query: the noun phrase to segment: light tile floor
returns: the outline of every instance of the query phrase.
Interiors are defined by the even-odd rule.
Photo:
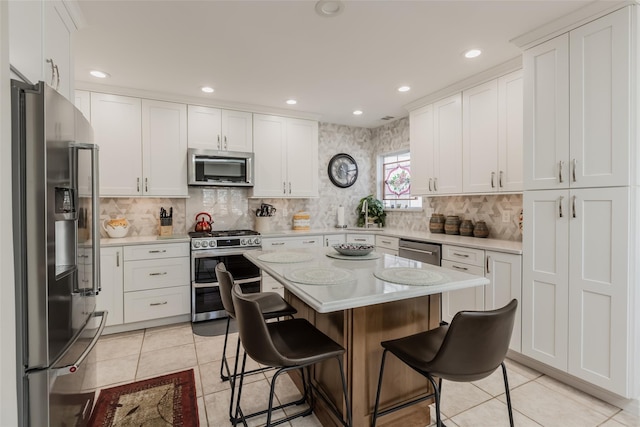
[[[181,324],[105,336],[100,339],[96,347],[97,383],[86,383],[85,387],[105,388],[191,368],[195,371],[200,426],[229,426],[228,405],[230,394],[229,383],[220,381],[219,372],[224,336],[206,337],[193,334],[190,322]],[[516,426],[611,427],[640,427],[639,418],[508,359],[507,366]],[[489,378],[473,383],[458,383],[445,381],[443,387],[442,413],[448,427],[489,427],[509,425],[501,371],[497,369]],[[273,371],[247,377],[243,395],[243,407],[247,412],[264,408]],[[286,375],[280,377],[276,386],[276,397],[284,403],[300,395]],[[316,427],[321,425],[313,414],[282,425],[290,427]],[[250,426],[264,425],[266,417],[251,419]],[[235,348],[236,333],[230,336],[231,354]],[[274,413],[274,420],[283,415]],[[251,368],[259,366],[254,361]],[[431,417],[435,420],[435,409]]]

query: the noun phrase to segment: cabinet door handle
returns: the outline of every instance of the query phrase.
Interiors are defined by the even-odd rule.
[[[163,301],[165,302],[151,303],[148,305],[153,306],[157,306],[169,304],[168,303],[167,301]]]
[[[51,67],[51,78],[50,83],[51,81],[51,86],[54,87],[54,79],[56,75],[56,66],[53,60],[54,59],[49,58],[47,60],[46,58],[46,63],[49,63]]]
[[[154,273],[149,273],[149,276],[160,276],[167,275],[167,272],[158,272]]]
[[[574,218],[578,217],[576,215],[576,197],[575,194],[572,198],[572,217]]]
[[[56,63],[54,66],[56,78],[56,82],[55,89],[57,90],[59,89],[60,81],[60,74],[59,69]]]
[[[286,182],[283,182],[283,194],[286,194]]]
[[[119,267],[120,265],[120,253],[118,250],[116,253],[116,267]]]
[[[495,188],[495,184],[494,182],[495,176],[495,172],[492,171],[491,174],[490,182],[491,186],[491,188]]]
[[[146,192],[150,191],[148,189],[148,178],[145,178],[145,192]]]
[[[329,240],[327,237],[325,241],[325,246],[329,246]]]
[[[577,163],[577,159],[574,158],[572,161],[572,181],[575,182],[576,182],[576,175]]]
[[[289,194],[291,194],[292,190],[291,182],[289,182]]]
[[[487,256],[486,261],[486,272],[489,273],[490,273],[490,256]]]
[[[462,254],[454,252],[453,251],[452,255],[462,257],[467,258],[470,256],[467,254]]]
[[[429,178],[429,190],[431,193],[432,189],[432,183],[433,179],[431,178]]]
[[[559,183],[563,183],[563,175],[562,173],[564,165],[564,161],[560,160],[558,164],[558,173]]]
[[[224,139],[224,150],[227,150],[228,148],[227,137],[225,134]]]
[[[452,268],[457,270],[468,271],[468,268],[464,267],[460,267],[456,265],[452,265]]]
[[[221,147],[221,138],[219,133],[217,136],[217,146],[219,150]]]
[[[151,250],[147,252],[149,253],[165,253],[167,252],[166,249],[162,249],[164,250]]]
[[[499,171],[499,187],[502,188],[503,188],[503,171]]]
[[[140,191],[140,178],[138,177],[136,181],[136,186],[138,194]]]
[[[438,179],[436,176],[434,179],[434,191],[438,192]]]
[[[559,218],[563,218],[562,202],[564,198],[564,196],[560,196],[559,201]]]

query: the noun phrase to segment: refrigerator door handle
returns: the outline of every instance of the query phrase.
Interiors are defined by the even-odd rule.
[[[100,274],[100,240],[99,189],[99,150],[97,145],[92,146],[92,172],[91,176],[92,182],[92,239],[93,269],[93,290],[95,294],[101,291]]]
[[[108,313],[107,311],[98,311],[93,313],[93,317],[101,316],[102,318],[100,325],[97,332],[90,343],[74,363],[68,365],[53,369],[58,377],[59,376],[71,374],[75,373],[88,355],[92,351],[102,334],[105,327]]]

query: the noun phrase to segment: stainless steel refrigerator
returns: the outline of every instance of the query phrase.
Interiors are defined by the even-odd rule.
[[[95,371],[89,359],[106,322],[106,312],[95,312],[95,298],[100,288],[98,205],[98,147],[92,144],[93,132],[87,120],[67,99],[42,82],[34,86],[12,80],[12,153],[13,219],[17,310],[18,392],[20,426],[85,426],[94,404]]]

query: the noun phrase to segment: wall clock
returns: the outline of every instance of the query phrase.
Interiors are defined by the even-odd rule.
[[[332,183],[338,187],[345,188],[352,186],[356,182],[358,174],[358,167],[353,157],[345,153],[340,153],[333,156],[329,162],[328,167],[328,175]]]

